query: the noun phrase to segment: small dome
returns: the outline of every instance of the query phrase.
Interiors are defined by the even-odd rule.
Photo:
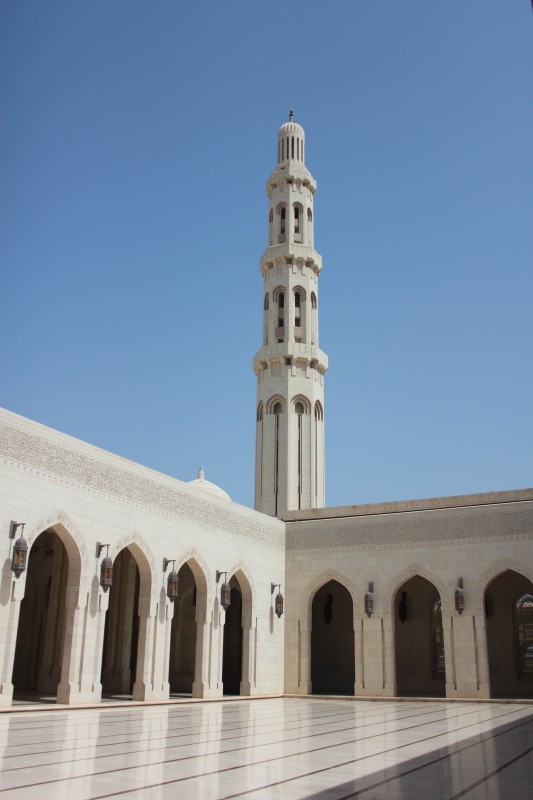
[[[297,123],[291,120],[291,121],[284,123],[280,128],[278,134],[279,137],[286,135],[293,134],[297,134],[303,138],[305,138],[305,133],[303,127]]]
[[[205,495],[218,500],[231,501],[230,496],[221,488],[215,484],[205,479],[203,468],[199,468],[198,478],[188,482],[189,486]]]

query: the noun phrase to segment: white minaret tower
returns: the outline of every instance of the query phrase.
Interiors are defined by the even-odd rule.
[[[269,201],[268,244],[259,264],[264,279],[263,312],[263,345],[254,358],[254,370],[257,376],[255,509],[274,516],[289,510],[323,508],[325,501],[324,451],[324,376],[328,363],[327,357],[318,347],[318,277],[322,267],[320,255],[314,250],[314,197],[317,184],[305,165],[305,136],[303,128],[293,121],[292,108],[289,120],[278,132],[277,165],[265,186]]]

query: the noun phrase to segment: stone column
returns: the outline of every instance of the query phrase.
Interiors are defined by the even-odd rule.
[[[210,671],[210,665],[209,661],[210,655],[211,625],[206,607],[197,606],[196,611],[196,635],[195,658],[195,676],[192,689],[192,696],[199,698],[212,696],[209,679]]]
[[[251,613],[242,613],[243,638],[242,655],[242,676],[240,686],[240,695],[249,696],[254,693],[255,685],[255,620]]]
[[[75,587],[67,587],[66,598],[66,615],[61,675],[61,680],[57,688],[57,703],[90,702],[90,700],[81,700],[79,696],[80,692],[80,669],[83,658],[84,637],[89,596],[88,591]]]
[[[455,671],[455,690],[450,696],[469,698],[477,697],[477,678],[474,623],[472,615],[466,615],[460,616],[456,615],[450,618],[453,630],[454,663]]]
[[[6,560],[2,571],[0,589],[0,706],[4,707],[12,705],[13,687],[12,678],[20,609],[20,605],[25,593],[25,579],[14,579],[10,566],[11,562]]]
[[[364,694],[365,682],[364,662],[363,651],[363,619],[358,615],[354,613],[354,651],[355,673],[354,695]]]
[[[167,599],[164,589],[160,596],[159,604],[155,619],[155,634],[153,666],[153,686],[154,692],[162,693],[163,697],[168,698],[170,693],[169,673],[170,653],[170,646],[172,626],[172,622],[175,611],[175,604]]]
[[[483,698],[491,698],[490,675],[488,652],[486,630],[486,618],[483,611],[478,611],[473,617],[475,643],[478,689],[478,697]]]
[[[442,622],[444,642],[445,660],[445,675],[446,697],[452,697],[457,696],[456,678],[455,669],[455,660],[454,641],[452,619],[450,615],[442,612]]]
[[[362,617],[363,652],[364,666],[365,686],[362,694],[369,696],[382,696],[384,693],[384,669],[383,634],[383,620],[379,617],[374,616],[373,618]]]
[[[394,624],[392,615],[388,614],[382,617],[383,641],[383,657],[384,679],[384,696],[390,697],[394,697],[396,693],[395,659]]]
[[[164,640],[170,636],[170,628],[167,632],[165,608],[160,614],[160,604],[156,598],[140,598],[139,603],[139,634],[137,658],[136,680],[133,687],[133,700],[164,700],[169,698],[168,667],[168,645],[164,647]],[[167,665],[166,680],[162,680],[165,673],[163,661],[165,652],[167,656]]]
[[[312,624],[300,619],[299,636],[299,681],[298,694],[312,694],[311,667],[311,644]]]

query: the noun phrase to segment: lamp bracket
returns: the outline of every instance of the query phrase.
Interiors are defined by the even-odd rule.
[[[171,559],[163,558],[163,572],[165,573],[169,565],[170,564],[174,565],[175,563],[175,559]]]
[[[275,589],[278,587],[281,589],[281,585],[279,584],[271,583],[271,595],[273,594]]]
[[[19,527],[22,527],[21,537],[23,535],[24,529],[26,523],[19,523],[13,520],[10,523],[9,533],[9,537],[11,540],[15,538],[16,532]]]
[[[109,546],[111,545],[98,542],[96,544],[96,559],[99,559],[102,551],[106,546],[108,548],[107,552],[108,554]]]
[[[224,575],[227,577],[227,571],[224,571],[216,570],[216,582],[218,585],[221,576]]]

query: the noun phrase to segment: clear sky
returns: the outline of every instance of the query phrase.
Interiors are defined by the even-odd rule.
[[[255,432],[255,381],[251,359],[261,343],[262,293],[259,259],[267,239],[266,179],[275,165],[277,128],[287,119],[290,100],[307,137],[306,162],[319,184],[315,204],[315,244],[325,263],[319,284],[320,344],[330,358],[326,386],[326,504],[339,505],[533,486],[533,18],[530,0],[307,0],[303,2],[116,0],[3,0],[0,7],[0,100],[1,304],[0,403],[9,409],[183,480],[195,479],[199,465],[237,501],[252,506]]]

